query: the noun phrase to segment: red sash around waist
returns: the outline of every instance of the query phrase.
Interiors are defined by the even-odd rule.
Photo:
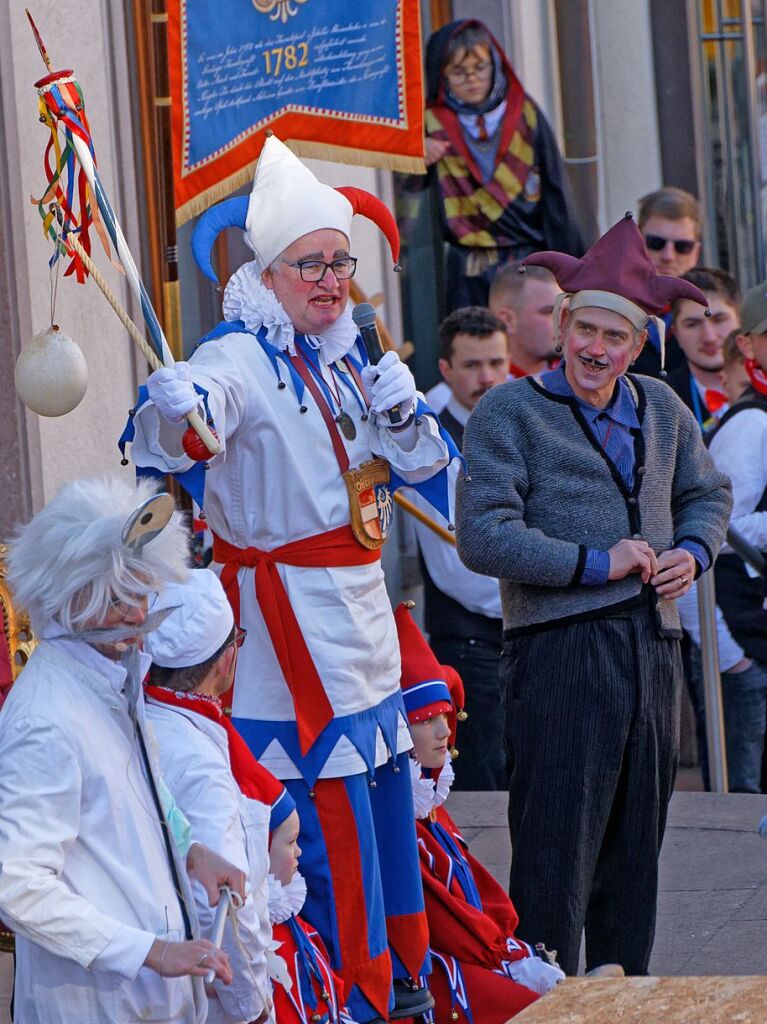
[[[253,547],[241,549],[214,535],[213,560],[222,565],[221,582],[227,594],[238,625],[240,620],[240,594],[237,574],[241,567],[254,568],[256,598],[281,669],[293,701],[301,751],[304,756],[333,717],[333,710],[305,641],[277,567],[278,563],[303,567],[339,567],[370,564],[380,558],[380,551],[363,548],[355,539],[350,526],[346,525],[324,533],[288,543],[270,551],[266,551]]]

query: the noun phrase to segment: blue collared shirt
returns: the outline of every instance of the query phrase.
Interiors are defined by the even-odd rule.
[[[628,491],[633,489],[636,458],[632,431],[641,429],[636,406],[630,387],[623,377],[618,378],[613,396],[607,406],[602,409],[592,406],[575,395],[565,375],[563,363],[558,367],[541,375],[541,380],[547,390],[554,394],[566,397],[574,397],[592,435],[618,471]],[[580,584],[594,586],[608,583],[610,562],[608,552],[597,549],[588,549]],[[692,541],[682,540],[678,546],[689,551],[700,567],[701,573],[711,565],[708,555],[702,546]]]

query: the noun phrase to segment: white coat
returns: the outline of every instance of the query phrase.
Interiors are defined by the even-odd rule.
[[[155,937],[178,942],[184,938],[184,921],[157,812],[139,748],[135,721],[124,690],[125,670],[82,642],[56,639],[41,641],[0,711],[0,915],[16,933],[15,1020],[20,1024],[119,1024],[140,1021],[168,1024],[203,1024],[207,1001],[198,978],[165,979],[142,965]],[[178,855],[174,858],[191,923],[195,925],[192,895]],[[134,712],[143,729],[143,700],[139,697]]]
[[[215,994],[209,998],[208,1024],[223,1024],[255,1020],[271,1003],[271,985],[267,973],[266,954],[271,938],[268,905],[268,856],[269,808],[255,800],[244,797],[232,775],[225,730],[215,722],[189,710],[157,702],[150,698],[146,705],[146,715],[156,739],[160,766],[164,780],[176,803],[190,823],[194,840],[202,843],[245,872],[249,882],[246,902],[236,915],[241,949],[228,922],[224,934],[223,947],[229,956],[234,974],[232,985],[214,982]],[[193,881],[197,913],[202,937],[211,938],[214,913],[201,886]]]

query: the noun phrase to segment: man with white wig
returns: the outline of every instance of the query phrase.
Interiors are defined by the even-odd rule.
[[[16,931],[15,1019],[26,1024],[67,1024],[86,1020],[99,1024],[138,1020],[202,1024],[207,1010],[202,978],[211,968],[224,983],[232,980],[228,957],[208,941],[195,938],[197,926],[188,874],[197,875],[213,904],[223,883],[244,894],[243,873],[182,833],[186,824],[174,808],[155,766],[145,728],[141,681],[150,659],[139,653],[140,636],[158,618],[147,614],[148,598],[187,574],[187,535],[170,497],[116,480],[98,479],[69,483],[19,533],[9,549],[8,580],[40,641],[1,710],[0,729],[0,915]]]
[[[262,771],[223,712],[220,696],[230,689],[243,632],[235,626],[232,610],[217,576],[206,568],[191,571],[186,581],[169,583],[152,607],[153,613],[168,609],[169,613],[144,639],[144,649],[153,659],[145,689],[146,713],[158,743],[158,756],[163,778],[196,837],[246,873],[248,900],[226,924],[222,946],[229,956],[234,976],[231,986],[215,981],[209,992],[208,1024],[232,1024],[266,1018],[272,1006],[267,960],[271,935],[267,888],[270,808],[250,795],[247,780],[235,781],[234,771],[242,746],[250,759],[252,772]],[[210,938],[215,918],[203,888],[192,882],[201,934]]]
[[[360,1022],[425,1013],[433,1002],[417,979],[428,971],[428,944],[405,752],[411,746],[399,688],[400,664],[395,625],[380,563],[380,550],[392,520],[391,487],[433,484],[452,454],[437,421],[417,394],[412,374],[392,350],[371,366],[347,304],[356,261],[350,250],[352,214],[365,213],[384,230],[397,260],[397,224],[380,201],[361,190],[324,186],[280,141],[269,136],[260,156],[250,197],[230,199],[205,212],[192,237],[196,260],[211,280],[210,247],[223,227],[239,227],[256,257],[233,274],[223,293],[224,322],[206,337],[187,363],[151,374],[123,441],[133,439],[132,458],[143,471],[176,472],[202,505],[214,538],[213,556],[238,621],[249,633],[240,655],[232,701],[233,720],[258,760],[284,783],[297,804],[301,822],[302,867],[309,890],[304,915],[319,932],[344,983],[352,1016]],[[208,457],[184,429],[183,417],[200,404],[224,450],[208,461],[203,497],[194,485],[195,459]]]

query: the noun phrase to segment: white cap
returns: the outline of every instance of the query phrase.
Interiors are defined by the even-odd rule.
[[[313,231],[324,229],[337,229],[349,240],[353,213],[352,205],[344,195],[332,187],[322,183],[276,136],[272,135],[267,137],[257,164],[252,191],[249,200],[246,221],[245,239],[259,261],[262,269],[266,269],[286,248],[299,238]]]
[[[209,569],[197,569],[190,572],[187,582],[168,584],[152,606],[152,612],[170,608],[174,609],[155,630],[144,637],[144,649],[158,666],[169,668],[184,668],[202,663],[218,651],[230,635],[235,620],[230,605],[217,575]]]

